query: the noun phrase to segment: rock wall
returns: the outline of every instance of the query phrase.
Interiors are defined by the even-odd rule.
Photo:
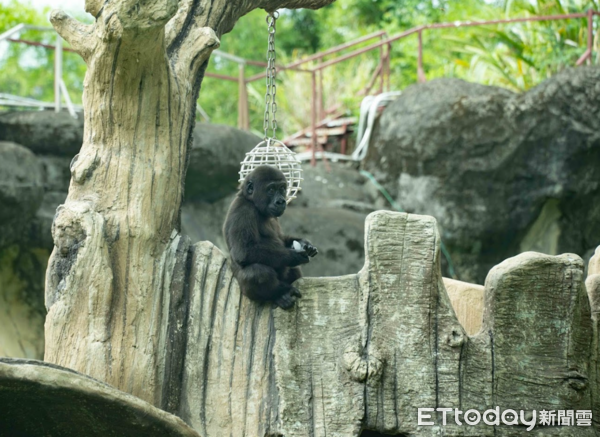
[[[0,356],[29,358],[40,359],[44,353],[44,322],[46,313],[43,296],[43,287],[45,268],[50,253],[42,249],[29,249],[14,245],[0,251]]]
[[[596,201],[600,195],[600,121],[597,108],[600,104],[600,67],[566,69],[525,94],[516,94],[503,89],[469,83],[456,79],[440,79],[407,88],[399,99],[388,107],[381,117],[373,137],[365,164],[385,185],[406,211],[432,215],[439,221],[443,240],[450,250],[460,280],[482,283],[491,267],[506,258],[530,249],[552,254],[571,252],[588,258],[600,241],[600,203]]]
[[[44,275],[50,247],[34,244],[38,237],[49,230],[49,223],[45,223],[37,214],[42,205],[44,196],[43,171],[42,162],[29,150],[12,142],[0,142],[0,356],[15,356],[29,358],[41,358],[44,350],[43,327],[45,314],[43,292]]]

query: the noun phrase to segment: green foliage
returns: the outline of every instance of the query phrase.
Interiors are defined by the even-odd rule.
[[[472,28],[468,35],[462,37],[450,36],[445,38],[456,58],[454,63],[450,64],[453,74],[481,83],[502,86],[518,91],[527,90],[564,68],[575,65],[578,58],[584,53],[587,43],[587,18],[577,19],[507,24],[493,28]],[[562,14],[580,13],[592,8],[598,11],[598,2],[593,0],[506,0],[499,6],[505,18],[528,17]]]
[[[6,4],[0,3],[0,28],[7,30],[21,23],[28,23],[34,25],[38,25],[42,26],[48,24],[44,17],[48,11],[47,9],[42,11],[37,10],[30,5],[17,0],[11,0]]]
[[[2,79],[0,87],[0,92],[41,99],[47,99],[48,95],[45,89],[49,83],[50,92],[52,88],[52,68],[48,72],[46,66],[53,63],[53,54],[44,48],[4,42],[0,47],[0,62],[2,66]],[[43,13],[30,6],[22,5],[16,0],[12,0],[6,5],[0,5],[0,28],[2,32],[22,23],[44,26],[46,24]],[[27,31],[20,34],[18,38],[31,40],[48,44],[52,43],[49,38],[50,34],[45,35],[39,32]]]
[[[300,10],[291,10],[287,12],[281,21],[278,27],[278,47],[285,53],[313,53],[317,51],[321,48],[321,36],[324,31],[324,24],[316,15],[313,11],[302,9]],[[302,38],[297,37],[302,34]]]
[[[53,82],[54,78],[54,51],[43,47],[26,45],[21,43],[11,43],[5,42],[0,44],[0,69],[3,73],[0,77],[0,92],[49,102],[54,100]],[[29,4],[16,0],[12,0],[6,4],[0,4],[0,33],[8,30],[21,23],[45,27],[50,27],[47,17],[49,9],[38,10]],[[77,54],[65,51],[63,55],[63,79],[74,103],[81,103],[81,98],[83,87],[83,80],[86,69],[85,64]],[[55,45],[57,35],[53,32],[42,32],[35,30],[27,30],[12,38],[37,42],[50,45]]]
[[[229,53],[249,59],[260,61],[266,61],[267,26],[265,20],[266,13],[261,10],[255,10],[240,19],[232,33],[222,36],[220,50]],[[213,78],[205,77],[203,81],[199,99],[199,103],[210,117],[211,122],[237,126],[238,108],[238,98],[239,92],[237,83]],[[207,71],[238,78],[238,64],[213,55],[209,62],[209,66]],[[260,106],[264,106],[264,96],[263,101],[259,106],[254,104],[255,99],[250,100],[251,127],[262,127],[262,115]],[[245,76],[249,76],[263,72],[263,68],[247,65]],[[264,81],[260,83],[264,88]],[[249,93],[253,92],[251,87]],[[254,84],[259,85],[259,81]]]

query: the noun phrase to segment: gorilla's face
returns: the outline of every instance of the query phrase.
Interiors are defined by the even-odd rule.
[[[272,217],[280,217],[285,212],[286,206],[287,182],[285,177],[282,172],[275,168],[267,166],[259,166],[247,178],[245,184],[245,197],[253,202],[256,208],[263,216]]]
[[[268,184],[267,189],[267,194],[269,197],[269,201],[268,210],[271,216],[276,217],[280,217],[285,212],[286,204],[287,182],[275,181]]]

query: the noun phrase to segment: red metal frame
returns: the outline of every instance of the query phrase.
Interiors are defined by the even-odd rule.
[[[599,13],[594,11],[590,9],[587,13],[588,24],[587,27],[588,30],[587,35],[588,36],[587,43],[587,49],[584,53],[578,60],[576,64],[578,66],[582,65],[586,60],[590,63],[593,51],[593,15],[599,15]]]
[[[55,50],[56,47],[54,45],[46,44],[38,42],[26,40],[9,38],[8,40],[9,42],[20,43],[26,44],[26,45],[42,47],[48,49]],[[68,48],[64,48],[63,46],[62,50],[64,51],[71,52],[75,52],[75,50]]]

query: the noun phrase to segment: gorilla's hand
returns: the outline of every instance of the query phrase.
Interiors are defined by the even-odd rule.
[[[302,297],[301,293],[294,287],[290,287],[290,290],[281,296],[275,301],[276,305],[285,310],[290,309],[293,307],[297,299]]]
[[[298,252],[293,249],[291,249],[292,254],[291,255],[291,262],[289,266],[291,267],[295,267],[300,265],[309,263],[310,261],[308,253],[305,251]]]
[[[299,240],[300,245],[301,244],[302,248],[307,254],[309,257],[313,257],[318,254],[318,250],[315,246],[314,247],[310,241],[303,239]]]

